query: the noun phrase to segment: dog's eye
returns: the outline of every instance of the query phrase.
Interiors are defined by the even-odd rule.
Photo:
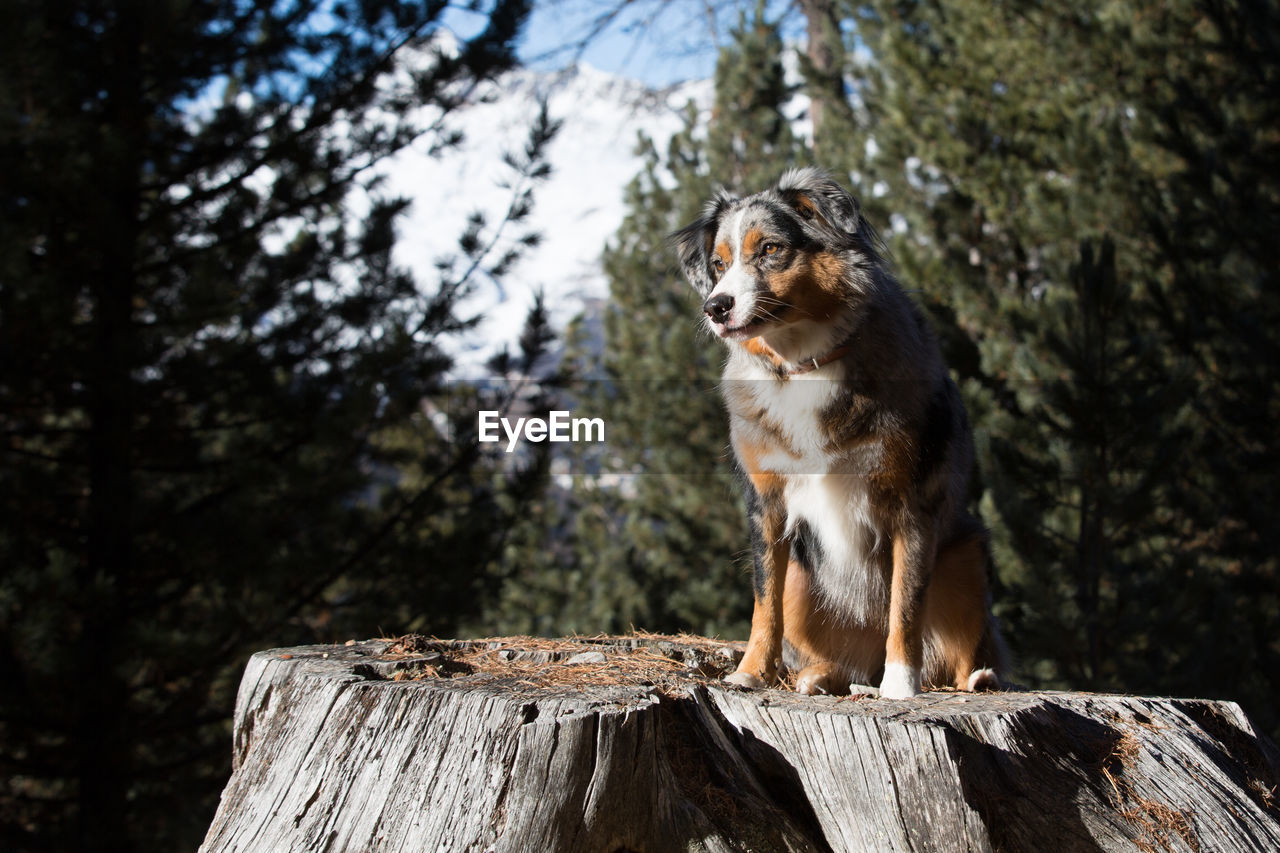
[[[781,249],[781,245],[774,243],[765,243],[762,250],[765,255],[774,255]]]
[[[724,261],[718,258],[714,258],[712,262],[712,266],[716,273],[723,273],[726,268]]]

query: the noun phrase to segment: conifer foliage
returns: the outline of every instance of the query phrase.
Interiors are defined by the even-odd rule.
[[[6,3],[0,26],[0,594],[0,818],[5,849],[119,850],[194,849],[228,769],[228,714],[243,655],[265,645],[369,634],[410,613],[443,634],[471,608],[504,518],[527,490],[448,433],[422,400],[447,413],[445,339],[470,325],[455,307],[474,275],[500,275],[510,259],[487,255],[489,224],[479,217],[434,281],[418,281],[392,262],[397,216],[407,203],[378,191],[378,162],[417,139],[430,152],[458,142],[449,119],[473,97],[479,82],[513,65],[512,44],[529,9],[524,0],[485,3],[486,28],[460,45],[434,39],[445,4],[410,2],[35,3]],[[550,124],[543,121],[517,170],[536,183]],[[517,220],[529,210],[526,197],[506,213]]]
[[[743,15],[717,62],[714,112],[705,138],[699,111],[690,103],[684,128],[663,147],[644,137],[637,142],[645,165],[627,189],[627,217],[603,256],[610,294],[603,308],[603,354],[597,357],[586,334],[578,347],[571,333],[567,363],[582,406],[610,425],[606,449],[575,461],[572,493],[552,516],[564,521],[550,527],[550,540],[567,538],[570,544],[549,567],[540,561],[557,546],[547,542],[526,556],[504,592],[504,607],[494,617],[515,629],[540,632],[654,630],[746,636],[751,606],[748,544],[744,513],[732,474],[727,422],[716,388],[725,350],[702,326],[699,302],[675,266],[668,240],[672,233],[697,217],[716,185],[738,193],[754,192],[804,156],[783,111],[792,94],[784,77],[782,39],[760,5],[752,16]]]
[[[614,510],[598,517],[619,527],[610,538],[586,527],[584,535],[617,541],[611,550],[590,549],[587,556],[600,572],[620,569],[643,593],[642,626],[745,636],[750,606],[745,518],[731,470],[727,422],[716,388],[724,356],[723,345],[704,330],[697,298],[672,263],[668,235],[697,217],[716,185],[741,194],[752,193],[795,163],[800,150],[783,109],[792,96],[784,77],[782,41],[776,24],[759,4],[752,16],[743,15],[716,63],[715,100],[704,149],[696,130],[696,115],[691,108],[685,130],[670,140],[664,159],[648,139],[641,142],[647,165],[628,190],[629,214],[605,258],[611,298],[605,315],[604,402],[616,441],[609,442],[619,471],[632,472],[634,497],[610,496]]]
[[[883,215],[901,216],[890,246],[910,287],[920,288],[949,345],[951,366],[961,374],[978,431],[985,520],[995,528],[1006,630],[1029,683],[1061,687],[1206,694],[1237,699],[1274,728],[1279,618],[1275,524],[1260,517],[1276,508],[1274,415],[1280,384],[1275,331],[1280,301],[1274,240],[1261,238],[1280,224],[1280,186],[1273,166],[1280,141],[1280,13],[1272,3],[979,4],[946,2],[857,4],[857,31],[874,58],[861,69],[854,106],[860,132],[850,139],[848,162]]]
[[[848,177],[888,244],[899,277],[932,317],[973,419],[980,458],[973,498],[994,535],[997,607],[1020,668],[1015,677],[1035,686],[1210,695],[1237,699],[1275,731],[1280,622],[1275,426],[1280,389],[1278,260],[1280,129],[1280,13],[1274,4],[1245,2],[975,3],[968,0],[836,3],[846,43],[807,46],[806,93],[822,102],[816,145],[825,166]],[[607,321],[606,371],[612,377],[698,366],[713,376],[718,355],[675,326],[679,285],[654,262],[659,231],[691,218],[711,184],[755,191],[811,155],[791,137],[776,36],[758,14],[739,28],[716,70],[716,105],[705,129],[692,123],[670,145],[665,163],[651,144],[647,168],[632,187],[630,216],[609,256],[613,313]],[[617,499],[607,518],[628,520],[601,539],[601,572],[620,565],[642,591],[657,576],[667,601],[694,587],[704,614],[738,590],[715,567],[747,542],[741,530],[707,516],[725,493],[691,487],[688,479]],[[613,408],[618,433],[644,437],[622,455],[632,471],[657,471],[654,459],[673,458],[687,472],[726,453],[700,433],[712,413],[691,395],[652,393],[644,406]],[[801,4],[812,38],[839,38],[823,3]],[[632,429],[656,409],[665,431]],[[810,67],[818,54],[845,62],[842,69]],[[843,70],[845,102],[832,96]],[[683,538],[704,548],[671,547]]]

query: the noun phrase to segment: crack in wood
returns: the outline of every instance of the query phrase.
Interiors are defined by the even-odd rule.
[[[369,851],[427,850],[542,851],[841,851],[1026,850],[1242,851],[1280,849],[1280,819],[1271,790],[1280,783],[1280,756],[1232,703],[1061,693],[930,694],[904,701],[799,696],[786,691],[731,689],[704,674],[719,671],[725,645],[689,638],[609,638],[530,642],[508,638],[471,644],[423,639],[388,655],[391,642],[288,649],[253,656],[238,695],[234,743],[236,765],[201,852],[298,850]],[[515,674],[446,672],[454,657],[522,668]],[[393,677],[432,653],[437,676]],[[603,650],[607,662],[599,662],[568,664],[573,654]],[[645,677],[636,651],[646,649],[656,672]]]

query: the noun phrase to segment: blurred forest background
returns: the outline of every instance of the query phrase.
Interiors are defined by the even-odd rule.
[[[996,607],[1026,685],[1237,699],[1273,736],[1280,726],[1280,618],[1277,426],[1280,408],[1280,6],[1247,0],[1026,2],[798,0],[794,5],[713,4],[730,29],[705,35],[718,54],[711,121],[694,109],[673,139],[639,139],[645,166],[627,189],[627,218],[603,255],[610,291],[599,332],[584,318],[558,333],[536,303],[516,350],[492,362],[490,382],[451,381],[448,341],[477,322],[458,307],[478,276],[500,280],[539,235],[526,229],[557,122],[543,111],[510,159],[510,204],[477,212],[430,276],[409,273],[391,258],[406,201],[381,187],[375,164],[414,142],[430,156],[461,144],[450,119],[474,105],[480,85],[514,67],[529,0],[472,5],[483,25],[460,43],[435,39],[449,8],[442,2],[200,0],[59,4],[11,0],[0,13],[0,847],[12,850],[193,850],[229,771],[231,703],[246,656],[260,648],[416,631],[440,636],[682,630],[744,638],[750,611],[745,525],[726,468],[727,433],[715,389],[721,345],[697,333],[697,303],[676,273],[665,236],[694,217],[714,185],[755,192],[790,166],[817,162],[847,179],[886,238],[902,281],[933,319],[975,424],[980,459],[972,497],[996,541]],[[473,441],[476,408],[574,408],[608,423],[608,448],[584,446],[558,461],[543,443],[514,458]],[[808,96],[811,136],[783,114],[798,93]],[[655,16],[690,4],[635,0]],[[498,231],[518,234],[517,248],[499,248]]]

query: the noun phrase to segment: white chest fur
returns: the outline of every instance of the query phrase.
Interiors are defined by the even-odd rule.
[[[814,582],[828,612],[845,620],[882,628],[887,614],[889,589],[883,568],[890,541],[877,524],[870,503],[867,476],[880,461],[881,448],[875,442],[852,448],[829,447],[821,423],[822,413],[838,392],[842,368],[837,362],[815,371],[781,380],[748,364],[731,365],[725,377],[729,385],[730,405],[743,415],[757,411],[768,424],[767,429],[750,417],[735,419],[735,440],[744,439],[756,446],[769,448],[757,458],[758,469],[778,475],[783,481],[787,533],[794,536],[802,522],[817,544]],[[786,447],[776,440],[780,432]]]
[[[833,614],[863,625],[882,627],[887,614],[889,589],[882,567],[889,541],[878,527],[870,506],[865,478],[855,473],[835,473],[786,475],[784,495],[788,533],[795,534],[802,523],[819,546],[815,554],[811,548],[815,586],[828,610]]]

